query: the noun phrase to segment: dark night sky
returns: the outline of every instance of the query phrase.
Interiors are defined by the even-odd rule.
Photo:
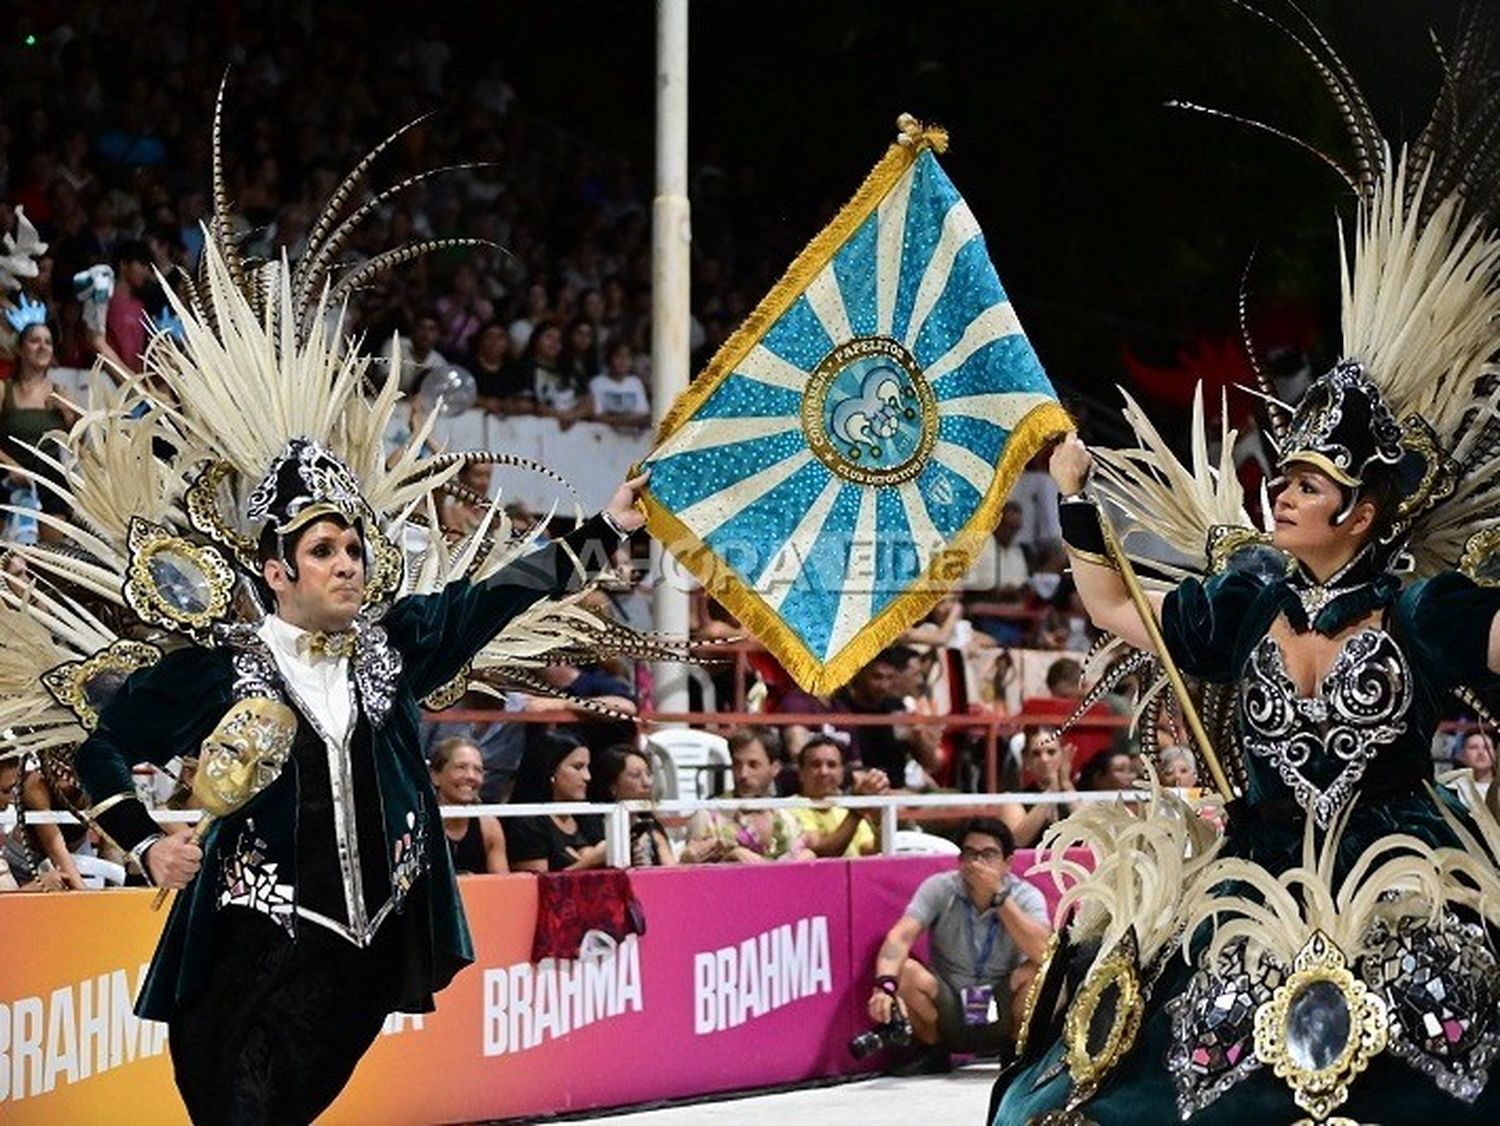
[[[1346,155],[1332,105],[1292,43],[1227,0],[932,0],[928,3],[695,0],[691,7],[691,160],[757,168],[771,212],[794,247],[809,239],[854,188],[894,134],[894,117],[903,110],[948,126],[954,143],[943,163],[981,220],[996,264],[1046,365],[1055,377],[1112,399],[1122,345],[1165,359],[1194,331],[1232,329],[1240,273],[1253,248],[1260,254],[1251,292],[1264,304],[1286,295],[1312,302],[1327,329],[1335,328],[1334,213],[1351,202],[1332,173],[1283,142],[1162,105],[1176,96],[1272,121]],[[643,170],[652,167],[654,6],[635,2],[487,6],[479,23],[504,29],[497,48],[525,104],[585,137],[632,153]],[[1308,5],[1358,76],[1388,136],[1410,135],[1424,121],[1436,79],[1428,27],[1446,34],[1457,4],[1440,0],[1310,0]]]

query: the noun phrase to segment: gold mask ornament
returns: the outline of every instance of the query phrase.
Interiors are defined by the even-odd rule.
[[[266,697],[250,697],[234,704],[211,733],[202,742],[192,788],[195,804],[205,812],[192,833],[193,843],[200,842],[215,819],[234,813],[271,784],[280,774],[289,755],[297,729],[297,715],[285,703]],[[169,889],[163,887],[153,901],[153,910],[161,908]]]

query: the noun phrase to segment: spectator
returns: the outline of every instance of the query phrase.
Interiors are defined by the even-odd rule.
[[[400,381],[401,391],[408,393],[418,390],[427,376],[445,369],[448,361],[435,349],[440,333],[440,320],[435,312],[429,310],[419,313],[414,319],[409,337],[400,340],[402,362]]]
[[[971,571],[970,586],[965,596],[971,606],[970,617],[974,627],[988,634],[1002,645],[1021,645],[1025,640],[1031,616],[1025,612],[1022,596],[1036,564],[1030,550],[1018,540],[1024,516],[1020,504],[1012,500],[1005,504],[998,524]]]
[[[946,713],[947,707],[934,698],[933,683],[937,652],[929,648],[925,652],[897,644],[886,651],[895,668],[891,687],[892,695],[900,701],[904,711],[916,716],[934,716]],[[919,791],[935,788],[938,777],[948,776],[952,749],[945,744],[945,728],[936,724],[913,724],[895,727],[894,732],[897,738],[912,749],[913,759],[907,763],[905,777],[896,780],[896,785]]]
[[[509,871],[505,834],[499,819],[489,815],[443,819],[444,834],[455,871],[460,874],[504,873]],[[484,762],[478,745],[465,738],[456,736],[443,739],[434,749],[429,762],[433,784],[440,804],[453,806],[477,804],[484,777]]]
[[[438,299],[435,310],[441,325],[439,344],[454,356],[469,351],[474,336],[491,318],[494,312],[492,303],[480,293],[478,276],[471,264],[461,262],[454,272],[448,293]]]
[[[590,800],[595,802],[652,801],[653,796],[651,760],[643,751],[628,742],[606,748],[597,757],[590,784]],[[665,829],[655,815],[647,811],[638,811],[631,816],[631,867],[674,866],[677,861]]]
[[[1125,750],[1112,750],[1096,755],[1081,772],[1079,780],[1079,789],[1086,791],[1133,790],[1138,776],[1137,764],[1133,756]]]
[[[1191,752],[1187,747],[1180,745],[1170,745],[1162,748],[1158,753],[1156,763],[1158,779],[1161,785],[1170,788],[1195,789],[1198,785],[1197,769]]]
[[[133,238],[119,241],[115,251],[115,290],[109,300],[106,318],[106,343],[119,364],[131,374],[140,373],[143,368],[143,357],[148,338],[147,327],[149,316],[144,299],[145,290],[151,278],[152,255],[145,242]]]
[[[607,858],[601,819],[595,815],[549,814],[514,818],[507,836],[507,849],[511,870],[536,872],[573,870],[603,867]],[[554,733],[545,737],[541,750],[543,758],[545,794],[517,792],[521,801],[585,802],[590,778],[590,754],[588,748],[565,734]]]
[[[443,530],[458,535],[469,535],[477,530],[488,511],[493,481],[493,467],[490,463],[472,462],[464,465],[454,479],[454,483],[481,498],[485,498],[484,502],[475,502],[460,496],[444,495],[440,520]]]
[[[808,848],[818,857],[857,856],[872,855],[879,850],[879,809],[853,810],[825,806],[795,809],[794,813],[804,832]],[[798,755],[799,775],[802,795],[813,802],[821,802],[843,791],[846,773],[843,740],[831,735],[815,735],[804,743]],[[889,782],[880,770],[862,771],[854,786],[855,794],[876,795],[889,791]]]
[[[1029,725],[1024,732],[1025,740],[1022,753],[1022,788],[1025,793],[1070,794],[1075,792],[1071,766],[1075,749],[1071,742],[1061,742],[1053,728]],[[1051,802],[1024,806],[1019,803],[1005,803],[997,808],[997,817],[1007,825],[1017,845],[1027,848],[1037,843],[1047,828],[1073,811],[1074,802]]]
[[[739,810],[727,816],[713,810],[703,810],[694,815],[688,826],[688,840],[680,858],[684,863],[727,862],[760,863],[769,861],[811,859],[815,855],[807,845],[800,822],[789,810]],[[771,797],[777,770],[761,737],[753,731],[741,729],[729,735],[729,744],[734,780],[734,797],[742,799],[757,799]]]
[[[586,386],[595,374],[600,370],[602,362],[593,324],[584,317],[577,317],[568,324],[560,364],[563,373],[575,386]]]
[[[469,360],[469,368],[476,381],[476,404],[491,413],[509,414],[533,413],[536,408],[535,396],[530,387],[522,382],[520,367],[513,361],[509,334],[498,320],[490,320],[472,336],[473,350]]]
[[[1059,657],[1049,665],[1046,675],[1046,696],[1027,698],[1023,703],[1023,714],[1049,717],[1055,723],[1060,724],[1073,714],[1084,694],[1082,663],[1071,657]],[[1075,773],[1085,770],[1097,755],[1111,749],[1125,749],[1118,743],[1118,734],[1125,729],[1110,724],[1116,713],[1105,703],[1097,700],[1080,718],[1070,730],[1069,736],[1074,747],[1073,766]]]
[[[529,354],[533,335],[540,324],[551,320],[553,316],[548,290],[545,282],[535,278],[526,289],[523,314],[508,326],[514,351]]]
[[[1453,760],[1455,765],[1467,768],[1472,771],[1475,783],[1481,794],[1487,796],[1493,779],[1495,758],[1494,745],[1488,733],[1481,730],[1473,730],[1463,736]]]
[[[554,322],[542,322],[531,334],[522,364],[522,382],[532,390],[540,414],[558,419],[561,428],[567,429],[576,421],[589,416],[591,409],[586,392],[562,367],[562,329]]]
[[[901,1004],[909,1015],[915,1040],[924,1047],[899,1070],[910,1074],[948,1070],[950,1050],[996,1053],[1014,1038],[1027,989],[1051,934],[1043,894],[1009,870],[1015,846],[1009,830],[997,819],[977,818],[965,823],[959,835],[961,851],[958,871],[937,873],[921,883],[901,919],[889,931],[876,958],[875,983],[868,1005],[870,1018],[881,1025],[889,1020],[893,1004]],[[929,935],[931,967],[909,956],[914,944],[925,931]]]
[[[644,385],[640,378],[632,373],[633,352],[628,342],[619,340],[608,348],[606,369],[589,381],[589,391],[597,420],[618,428],[638,430],[650,424],[650,402]]]
[[[0,467],[7,471],[6,481],[12,488],[12,503],[29,508],[39,507],[44,514],[60,515],[68,511],[62,497],[53,489],[37,482],[20,470],[39,475],[45,481],[58,482],[58,474],[32,450],[36,448],[55,455],[58,451],[49,447],[49,434],[67,430],[77,419],[77,414],[57,394],[50,374],[53,362],[53,340],[51,328],[45,323],[30,323],[21,328],[17,343],[17,358],[14,376],[6,381],[0,401]],[[43,522],[38,522],[37,538],[49,542],[61,540],[61,534]]]
[[[32,823],[20,820],[6,838],[3,855],[12,876],[19,885],[31,884],[48,865],[60,875],[62,889],[81,890],[85,887],[73,855],[94,856],[88,825],[78,823]],[[75,778],[60,775],[50,779],[40,767],[27,764],[21,768],[19,783],[11,782],[18,789],[20,809],[27,812],[45,812],[87,808],[88,804]]]
[[[1017,542],[1031,549],[1034,556],[1061,545],[1061,533],[1057,511],[1058,487],[1047,469],[1050,448],[1041,453],[1027,465],[1011,493],[1011,499],[1022,511],[1022,523],[1016,538]]]
[[[790,713],[877,715],[889,715],[906,711],[896,694],[898,671],[906,667],[911,650],[898,646],[884,651],[857,672],[847,685],[839,690],[826,702],[793,688],[782,697],[779,710]],[[881,770],[895,787],[904,786],[908,763],[915,753],[928,756],[928,762],[917,761],[925,768],[936,761],[926,743],[914,746],[898,735],[894,724],[846,727],[850,739],[849,760],[863,767]],[[810,733],[801,725],[789,725],[787,729],[787,751],[796,755]]]
[[[28,882],[18,881],[3,853],[0,853],[0,892],[13,891],[53,891],[64,890],[69,886],[64,873],[53,867],[43,871]],[[0,814],[9,809],[16,803],[22,764],[15,757],[0,759]]]

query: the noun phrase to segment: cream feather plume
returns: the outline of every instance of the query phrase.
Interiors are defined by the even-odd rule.
[[[1128,520],[1121,539],[1131,557],[1178,580],[1208,571],[1207,543],[1210,528],[1223,525],[1252,527],[1232,456],[1237,432],[1229,428],[1227,407],[1221,411],[1220,454],[1216,460],[1210,455],[1201,381],[1195,390],[1189,432],[1192,464],[1184,464],[1128,391],[1120,390],[1125,402],[1123,416],[1135,434],[1137,447],[1120,449],[1096,448],[1096,488],[1100,496],[1119,509]],[[1132,547],[1143,540],[1149,545],[1152,537],[1168,545],[1183,561],[1174,562],[1148,556]]]
[[[1363,953],[1377,918],[1393,927],[1403,917],[1419,917],[1434,923],[1452,896],[1433,848],[1409,834],[1390,834],[1366,848],[1335,887],[1338,847],[1351,810],[1346,806],[1319,843],[1313,818],[1305,822],[1302,863],[1277,876],[1253,861],[1236,858],[1221,858],[1203,867],[1189,885],[1181,903],[1181,923],[1189,933],[1207,920],[1215,924],[1206,956],[1215,962],[1228,944],[1244,939],[1248,958],[1268,956],[1289,967],[1315,932],[1322,931],[1352,963]],[[1224,884],[1233,882],[1245,891],[1227,895]]]

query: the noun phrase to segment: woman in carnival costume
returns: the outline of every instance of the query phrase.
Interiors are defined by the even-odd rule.
[[[1126,408],[1139,448],[1090,451],[1071,434],[1052,455],[1064,534],[1079,590],[1094,622],[1140,652],[1115,664],[1119,674],[1173,665],[1196,684],[1197,752],[1231,791],[1223,836],[1177,797],[1154,786],[1145,816],[1095,805],[1057,825],[1044,843],[1071,916],[1037,977],[1016,1057],[996,1085],[997,1124],[1321,1122],[1500,1122],[1500,1096],[1488,1073],[1500,1043],[1500,978],[1489,936],[1500,921],[1500,825],[1476,794],[1472,820],[1454,793],[1433,788],[1431,744],[1445,698],[1493,688],[1500,673],[1500,433],[1495,356],[1500,302],[1494,20],[1477,5],[1465,9],[1434,118],[1414,144],[1393,155],[1342,62],[1306,17],[1294,37],[1332,90],[1353,138],[1358,211],[1343,263],[1343,356],[1292,409],[1270,402],[1280,468],[1269,533],[1251,528],[1230,458],[1235,435],[1223,433],[1223,458],[1210,461],[1199,392],[1191,468],[1180,463],[1133,401]],[[1140,616],[1102,500],[1124,513],[1129,527],[1160,536],[1181,555],[1172,561],[1140,559],[1171,579],[1146,595],[1160,623],[1160,647]],[[1064,849],[1092,847],[1093,870],[1066,863]],[[1147,701],[1141,730],[1151,732],[1160,694]]]
[[[384,443],[398,399],[399,352],[394,349],[379,388],[340,319],[347,295],[376,272],[445,243],[399,247],[330,279],[341,246],[364,218],[411,181],[359,203],[363,176],[388,139],[341,184],[296,263],[244,261],[231,232],[215,125],[214,213],[198,278],[178,278],[180,331],[152,339],[145,376],[116,386],[96,375],[83,417],[65,436],[51,476],[29,475],[64,500],[71,516],[40,514],[63,544],[4,545],[27,575],[0,588],[0,725],[45,766],[75,768],[90,798],[89,819],[126,851],[150,882],[177,895],[136,1011],[168,1023],[176,1080],[191,1118],[200,1122],[310,1122],[334,1100],[391,1010],[420,1012],[474,955],[419,737],[419,705],[441,709],[472,688],[547,690],[536,670],[549,663],[625,655],[667,659],[680,651],[601,620],[581,606],[582,585],[643,520],[632,504],[642,478],[623,483],[605,510],[546,548],[513,535],[497,500],[472,532],[445,538],[436,515],[444,492],[479,499],[450,481],[470,461],[537,466],[487,451],[423,456],[436,412],[390,457]],[[197,758],[193,792],[213,815],[194,835],[163,835],[135,794],[131,765]]]

